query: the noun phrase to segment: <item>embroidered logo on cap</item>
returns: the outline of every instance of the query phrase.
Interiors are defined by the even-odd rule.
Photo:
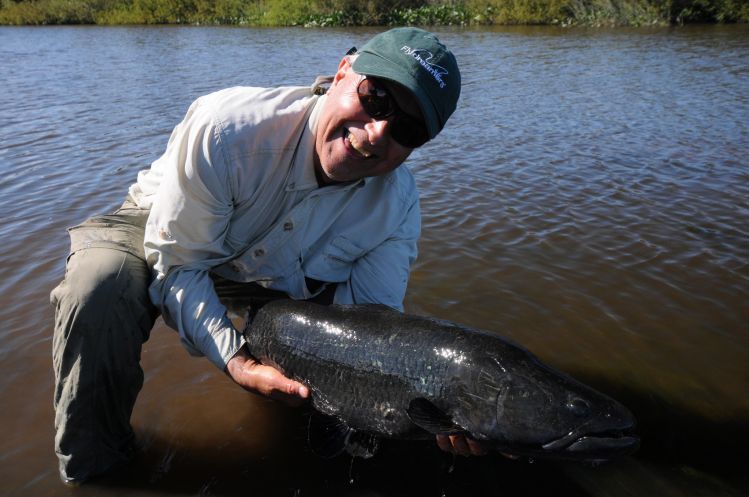
[[[402,52],[418,61],[423,68],[432,75],[442,89],[446,88],[446,83],[441,76],[447,75],[448,71],[441,66],[429,62],[433,56],[431,52],[425,49],[413,49],[410,47],[404,45],[401,49]]]

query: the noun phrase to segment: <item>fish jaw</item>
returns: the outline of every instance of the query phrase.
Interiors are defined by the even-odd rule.
[[[542,450],[552,454],[560,454],[566,457],[599,462],[631,454],[639,448],[640,440],[635,433],[636,424],[634,416],[623,406],[610,399],[611,404],[609,411],[602,416],[597,417],[571,431],[565,435],[542,445]]]

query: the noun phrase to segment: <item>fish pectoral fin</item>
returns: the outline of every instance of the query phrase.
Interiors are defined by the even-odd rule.
[[[438,434],[452,434],[465,433],[465,430],[454,422],[451,417],[428,400],[424,398],[417,398],[410,401],[407,414],[412,422],[429,433]]]
[[[352,456],[367,459],[374,456],[379,446],[379,440],[377,436],[369,433],[365,433],[350,429],[345,445],[345,450]]]
[[[354,457],[369,458],[374,455],[378,447],[378,440],[376,436],[354,430],[341,420],[336,417],[314,412],[310,418],[308,429],[308,442],[314,453],[323,458],[333,458],[339,456],[345,451]]]
[[[322,414],[318,412],[313,412],[310,418],[308,426],[308,442],[311,449],[317,455],[324,458],[333,458],[341,454],[345,449],[345,443],[351,430],[347,424],[335,417]]]

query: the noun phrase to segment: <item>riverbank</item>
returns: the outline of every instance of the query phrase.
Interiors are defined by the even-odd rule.
[[[749,22],[749,3],[743,0],[462,0],[453,2],[441,0],[385,0],[364,2],[352,0],[43,0],[0,0],[0,24],[14,25],[85,24],[117,25],[122,24],[178,24],[272,26],[306,26],[310,27],[374,25],[508,25],[514,24],[608,26],[636,26],[678,24],[699,22],[718,23]]]

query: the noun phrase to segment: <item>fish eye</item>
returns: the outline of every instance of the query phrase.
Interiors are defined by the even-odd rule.
[[[567,402],[566,407],[574,414],[578,416],[584,416],[588,414],[590,407],[587,401],[579,398],[575,398]]]

